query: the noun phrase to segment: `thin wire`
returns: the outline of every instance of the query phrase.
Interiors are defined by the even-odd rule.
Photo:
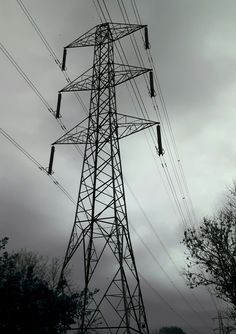
[[[149,54],[149,59],[151,59],[152,68],[154,69],[155,77],[154,75],[157,84],[163,109],[165,113],[169,130],[171,134],[171,138],[175,149],[174,151],[176,155],[177,160],[179,164],[180,171],[189,200],[194,220],[197,225],[197,219],[196,215],[192,201],[187,182],[186,178],[181,161],[179,155],[177,146],[172,129],[169,116],[168,113],[165,102],[162,92],[159,80],[156,69],[150,49],[148,49],[146,54]],[[142,24],[137,5],[136,4],[135,0],[131,0],[131,4],[136,18],[137,23]],[[208,288],[208,291],[213,304],[215,307],[218,312],[218,309],[212,294]],[[142,34],[141,37],[143,38]]]
[[[180,165],[180,170],[184,185],[187,190],[187,193],[190,200],[191,201],[190,193],[189,192],[187,184],[182,165],[180,162],[180,159],[178,153],[177,146],[175,141],[168,114],[164,99],[162,93],[160,85],[158,78],[156,73],[156,75],[158,82],[158,86],[162,100],[162,104],[164,105],[164,109],[166,113],[168,127],[172,137],[172,141],[174,144],[176,153],[178,154],[176,156]],[[177,171],[174,162],[174,160],[172,160],[175,172],[176,179],[181,193],[184,194],[184,193]],[[183,196],[184,205],[187,212],[187,214],[191,222],[191,214],[188,206],[185,200],[185,196]],[[125,13],[128,22],[130,25],[130,22],[123,0],[121,0]],[[168,170],[168,168],[165,162],[162,163],[163,169],[165,165],[166,166],[167,172],[167,176],[170,180],[170,174]],[[196,221],[196,216],[193,207],[192,202],[191,202],[190,203],[192,207],[192,210],[195,221]],[[172,263],[176,268],[178,272],[178,268],[173,260],[170,256],[168,256]],[[192,291],[191,291],[193,296],[202,308],[201,304],[198,299]],[[125,22],[126,22],[124,16],[124,15],[118,0],[118,3],[123,17]],[[139,58],[140,56],[142,66],[144,66],[144,63],[141,55],[139,51]],[[138,48],[135,36],[133,36],[135,43],[136,48]],[[152,64],[150,61],[151,66],[155,69],[153,61],[152,60]],[[141,24],[141,21],[136,21],[140,24]],[[182,279],[183,278],[182,276],[179,271],[179,273]],[[158,106],[156,105],[157,110],[158,110]],[[143,35],[141,34],[141,35],[143,39]],[[154,100],[156,104],[156,100],[154,99]],[[167,249],[166,252],[168,254]],[[175,191],[174,188],[173,191]]]
[[[35,165],[45,174],[50,177],[50,178],[53,182],[66,196],[74,205],[76,204],[75,200],[71,197],[67,190],[56,180],[56,178],[51,175],[48,175],[46,169],[28,152],[14,139],[7,132],[1,128],[0,129],[0,133],[10,142],[22,153]],[[146,279],[140,274],[140,275],[147,285],[148,284],[159,296],[171,309],[174,312],[187,324],[188,324],[186,320],[175,311],[170,305],[157,291],[157,290],[152,287],[150,283],[148,283]],[[144,244],[147,249],[148,249],[146,245]]]
[[[29,78],[18,64],[9,52],[0,41],[0,48],[1,50],[15,68],[18,72],[28,84],[30,87],[40,99],[41,101],[50,113],[51,113],[54,117],[56,113],[55,112],[49,104],[38,90],[31,80]],[[68,131],[65,125],[61,119],[57,119],[55,118],[64,132]],[[75,149],[82,155],[83,155],[81,150],[78,146],[74,145]]]
[[[184,225],[186,225],[186,221],[185,218],[182,213],[180,209],[179,211],[179,207],[181,207],[178,201],[178,198],[176,198],[175,194],[173,191],[173,185],[172,187],[171,182],[168,177],[167,180],[167,181],[170,187],[171,191],[173,197],[180,215]],[[132,80],[130,83],[133,90],[139,106],[142,113],[143,115],[143,110],[140,103],[140,98],[145,111],[146,111],[147,116],[148,114],[145,105],[139,92],[138,90],[139,95],[139,97],[137,94],[133,85]],[[103,17],[103,19],[101,19],[101,23],[102,22],[106,21],[106,18],[102,8],[99,1],[98,0],[98,5]],[[121,60],[124,65],[124,63],[122,57],[119,50],[115,44],[116,49]],[[119,43],[119,44],[123,52],[124,57],[126,58],[126,63],[127,61],[127,59],[125,55],[124,51],[120,42]],[[108,11],[107,8],[106,8],[110,21],[112,21]],[[126,85],[128,89],[129,91],[128,85]],[[164,165],[161,166],[164,168]],[[97,7],[95,7],[96,9],[97,11]],[[137,84],[136,87],[138,89]],[[101,18],[100,14],[99,17]],[[132,99],[132,94],[131,97]],[[165,187],[165,182],[164,185]],[[134,81],[135,83],[135,80]],[[163,179],[162,180],[163,182]],[[168,194],[169,196],[169,193]],[[171,202],[172,204],[172,201]]]
[[[177,271],[180,275],[182,279],[183,279],[182,275],[181,275],[179,270],[176,264],[170,255],[165,246],[158,235],[157,234],[155,230],[152,225],[145,213],[143,209],[141,207],[139,202],[138,204],[139,206],[146,219],[149,223],[149,227],[150,225],[152,230],[153,231],[156,233],[154,233],[156,237],[159,241],[167,254],[170,260],[175,267]],[[104,5],[110,20],[111,21],[112,21],[108,11],[107,7],[105,3],[105,0],[103,0]],[[133,196],[136,200],[136,202],[138,202],[137,199],[132,191],[130,187],[129,188]],[[105,14],[104,14],[100,5],[99,3],[100,11],[101,9],[102,13],[105,20]],[[168,178],[171,179],[168,169],[167,170]],[[197,313],[198,317],[199,316],[197,312],[193,309],[193,311]],[[186,210],[189,210],[188,209],[187,204],[186,206]],[[198,300],[199,299],[195,299],[197,300],[200,305],[201,307],[201,305]],[[196,298],[196,297],[194,294],[192,295]],[[127,15],[127,11],[126,14],[127,18],[128,17]],[[187,211],[189,216],[189,211]],[[174,188],[173,191],[175,191]],[[184,202],[185,204],[187,203],[185,202]],[[124,14],[123,17],[124,19]],[[119,1],[118,2],[119,4]],[[123,4],[123,1],[122,2]],[[120,8],[121,10],[121,7]],[[129,23],[129,20],[128,21]]]
[[[157,289],[153,287],[143,275],[139,272],[138,274],[149,288],[165,303],[173,313],[174,313],[191,329],[195,332],[199,333],[196,329],[192,327],[192,326],[177,310],[173,308],[169,302],[159,293]]]
[[[188,199],[190,203],[191,210],[193,217],[194,222],[197,224],[198,221],[196,215],[192,201],[186,178],[184,172],[179,155],[177,145],[174,136],[170,121],[164,98],[162,92],[159,80],[156,69],[150,49],[148,49],[147,52],[149,62],[154,71],[154,76],[155,82],[157,86],[161,104],[164,112],[165,117],[170,134],[171,140],[173,144],[174,148],[174,152],[179,166],[180,174],[181,175]],[[142,24],[138,9],[135,0],[131,0],[131,4],[137,21],[137,23]],[[141,33],[141,36],[144,42],[144,38],[142,34]]]
[[[93,3],[99,18],[101,22],[103,21],[101,16],[97,7],[96,2],[97,1],[93,0]]]
[[[174,174],[182,199],[185,199],[184,193],[180,178],[176,168],[172,154],[171,148],[170,148],[167,137],[165,133],[165,129],[163,129],[164,138],[166,143],[166,145],[170,154],[171,163],[173,167]],[[135,36],[135,35],[130,36],[130,38],[133,46],[140,65],[144,67],[144,62],[142,58],[142,56],[139,50]],[[122,9],[119,0],[118,1],[118,5],[119,7],[125,23],[126,23],[126,20],[130,25],[130,21],[124,4],[123,0],[121,0],[122,6],[123,6],[123,10]],[[187,204],[184,200],[184,205],[186,209],[188,217],[190,222],[193,223],[192,220],[191,214]],[[158,106],[156,105],[157,108],[155,108],[156,101],[155,96],[152,100],[154,108],[158,113],[161,121],[161,117]],[[149,87],[148,86],[146,75],[144,76],[147,87]],[[150,63],[150,64],[153,69],[153,64]],[[141,35],[144,42],[143,36],[142,33]],[[124,10],[125,14],[125,16],[123,12],[123,11]],[[168,125],[170,125],[169,122]],[[163,159],[165,159],[164,156]],[[126,19],[125,18],[126,15]]]
[[[24,13],[27,17],[30,22],[33,26],[36,32],[53,58],[55,60],[56,64],[60,66],[61,68],[61,63],[57,57],[55,53],[52,49],[48,42],[45,38],[43,34],[41,32],[33,17],[31,15],[25,6],[22,2],[21,0],[16,0],[19,5]]]
[[[43,43],[47,49],[57,65],[60,69],[61,70],[62,65],[57,56],[50,45],[46,38],[41,31],[35,20],[29,12],[29,11],[23,3],[22,0],[16,0],[20,7],[32,26]],[[74,94],[82,107],[86,115],[88,115],[88,111],[82,99],[78,93],[79,92],[74,92]],[[66,71],[60,71],[64,76],[65,77],[67,82],[70,83],[72,82]]]
[[[143,114],[143,110],[145,110],[145,112],[148,117],[149,118],[147,110],[141,95],[135,79],[129,82],[133,90],[141,111]],[[186,224],[186,220],[183,214],[182,210],[183,209],[179,210],[179,207],[181,207],[179,200],[175,191],[173,191],[174,187],[174,185],[171,177],[167,177],[167,181],[170,187],[172,195],[174,199],[175,203],[178,203],[177,206],[179,212],[185,225]],[[128,61],[124,51],[121,43],[118,40],[118,43],[125,59],[126,63],[128,63]],[[103,0],[103,3],[109,19],[112,23],[112,20],[110,14],[106,5],[105,1]],[[106,22],[106,17],[100,4],[98,0],[98,4],[103,17]],[[123,64],[124,64],[120,51],[117,46],[116,44],[115,47],[120,58]],[[163,168],[167,167],[166,163],[164,166],[163,164]],[[142,106],[141,108],[140,102],[141,101]],[[136,92],[135,90],[136,87]]]
[[[161,244],[164,249],[167,253],[168,257],[170,258],[172,263],[174,263],[174,264],[176,267],[178,271],[178,273],[180,273],[176,265],[170,255],[167,251],[166,247],[164,246],[162,242],[161,243]],[[104,0],[103,1],[103,2],[105,6],[108,16],[110,20],[111,21],[112,21],[110,16],[106,5]],[[182,294],[182,298],[184,298],[185,300],[185,302],[187,302],[189,307],[191,307],[191,306],[187,300],[186,300],[184,296]],[[136,201],[137,201],[137,199],[132,191],[132,194]],[[199,316],[199,315],[196,310],[192,309],[195,313]],[[179,294],[180,293],[181,295],[181,293],[175,285],[174,284],[175,289],[176,287]],[[147,217],[142,209],[144,215],[145,215],[146,220],[147,218]],[[105,20],[105,14],[102,12],[104,18]],[[158,235],[158,239],[159,241],[161,240]],[[102,9],[100,5],[100,10],[103,10]],[[164,271],[167,276],[169,275]],[[131,190],[130,186],[129,189]],[[158,261],[157,258],[156,261]],[[161,268],[162,270],[164,269],[162,268]],[[150,221],[149,222],[151,225]],[[152,224],[151,226],[153,227]],[[181,277],[183,278],[182,275]],[[126,183],[127,185],[127,182]],[[140,204],[139,205],[140,207]],[[150,254],[150,251],[149,252]],[[173,281],[172,282],[173,284]]]
[[[22,69],[15,60],[9,52],[1,42],[0,43],[0,49],[15,68],[18,72],[23,78],[39,98],[49,112],[50,112],[54,117],[56,113],[55,112],[39,91],[33,83]],[[63,123],[58,118],[57,122],[58,121],[61,127],[65,130],[67,130],[66,129]]]
[[[191,304],[186,298],[177,286],[173,280],[170,276],[165,270],[157,258],[147,245],[143,240],[143,239],[136,229],[130,224],[134,232],[138,237],[140,241],[143,245],[147,251],[154,261],[164,274],[173,287],[177,292],[182,299],[189,308],[202,320],[202,318],[200,314],[193,308]],[[205,323],[205,318],[204,321]]]
[[[35,93],[40,99],[50,113],[55,116],[55,113],[51,107],[41,94],[33,83],[25,73],[16,62],[14,59],[1,42],[0,41],[0,46],[1,50],[12,64],[19,73],[24,79],[27,83],[33,90]]]
[[[104,5],[108,16],[111,22],[112,22],[112,20],[107,7],[105,1],[103,0]],[[106,18],[102,8],[98,0],[98,4],[101,12],[104,19],[105,21],[106,19]],[[174,198],[177,198],[175,192],[174,193],[173,188],[174,190],[173,183],[171,189],[173,196],[174,194]],[[128,62],[123,49],[120,43],[120,46],[122,49],[124,56],[126,60],[126,62]],[[181,211],[181,217],[182,215],[184,222],[185,220],[185,224],[186,226],[186,222],[182,212],[182,209]],[[119,50],[117,50],[119,55],[122,61],[122,58],[120,54]],[[127,180],[126,183],[128,186],[130,190],[132,188],[129,186]],[[145,105],[142,99],[143,108],[144,107],[146,109]],[[136,199],[133,192],[133,196],[135,197],[135,201]],[[170,182],[169,179],[168,177],[168,181]],[[143,109],[141,108],[140,108],[141,110]],[[178,209],[180,207],[179,205]],[[147,109],[146,112],[147,114]],[[140,205],[139,203],[138,205]],[[141,95],[140,96],[141,98]]]
[[[40,169],[40,171],[47,175],[53,182],[66,196],[74,205],[76,204],[75,200],[72,197],[64,187],[58,182],[56,178],[51,175],[48,174],[46,168],[44,168],[42,164],[41,164],[27,151],[8,133],[4,130],[1,127],[0,129],[0,133],[12,144],[22,153],[35,165]]]
[[[183,214],[182,209],[178,209],[182,207],[181,206],[176,195],[175,191],[173,191],[174,187],[173,183],[171,179],[172,178],[167,177],[167,180],[169,184],[174,200],[175,198],[175,203],[177,203],[177,207],[181,217],[182,217],[183,222],[185,225],[187,224],[185,218]],[[102,8],[98,0],[99,7],[102,13],[104,20],[106,20],[106,18]],[[107,8],[106,3],[105,5],[106,11],[108,16],[111,22],[111,17]],[[124,57],[126,60],[127,63],[127,59],[121,44],[119,43],[120,46],[123,52]],[[116,47],[118,53],[121,60],[122,60],[122,58],[119,49]],[[142,104],[145,110],[146,109],[145,105],[143,101],[142,99],[142,103]],[[139,103],[139,105],[142,113],[142,109],[141,107]],[[139,92],[139,96],[141,97],[141,100],[142,98]],[[134,89],[132,85],[132,81],[131,84],[131,85],[133,89]],[[136,92],[135,94],[136,98],[137,98]],[[166,173],[167,175],[169,174],[167,173]],[[147,109],[146,112],[147,114]],[[164,169],[164,164],[163,167]],[[103,1],[104,3],[104,0]]]
[[[174,161],[167,137],[165,131],[165,129],[163,129],[164,138],[164,142],[165,142],[167,147],[170,154],[171,164],[172,164],[175,178],[176,179],[180,194],[183,201],[190,222],[192,223],[192,218],[188,207],[186,201],[184,201],[185,198],[183,189]],[[131,34],[133,35],[129,35],[132,44],[140,66],[145,67],[145,65],[141,54],[136,41],[135,35]],[[123,11],[119,1],[119,0],[118,1],[118,5],[120,9],[124,22],[130,24],[130,21],[124,4],[123,0],[121,0],[122,5],[123,7]],[[152,100],[153,106],[155,111],[158,111],[159,117],[161,121],[161,117],[157,103],[155,109],[155,102],[156,104],[155,97]],[[168,170],[167,171],[169,182],[172,183],[171,175],[170,174]],[[165,163],[164,164],[163,168],[164,168],[168,169],[167,164],[165,160],[165,157],[161,158],[163,159]],[[173,186],[173,184],[170,185],[174,191],[176,197],[179,197],[178,196]],[[147,79],[145,74],[144,76],[147,87],[148,89],[148,84]],[[149,129],[150,133],[154,131],[154,130]],[[136,82],[135,81],[136,87],[138,89]],[[147,116],[149,118],[148,113]],[[155,140],[153,140],[154,142],[155,144]],[[124,14],[123,12],[124,9]]]

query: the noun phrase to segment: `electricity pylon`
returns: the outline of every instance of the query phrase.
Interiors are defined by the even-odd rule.
[[[70,48],[89,46],[94,46],[94,54],[93,67],[69,84],[58,93],[57,117],[60,117],[61,92],[91,91],[90,107],[88,117],[52,144],[49,168],[48,172],[51,173],[54,153],[56,144],[84,144],[85,146],[81,179],[74,223],[62,269],[60,282],[63,282],[65,270],[75,253],[79,253],[81,266],[79,274],[80,286],[83,290],[82,310],[78,325],[78,333],[129,333],[149,333],[145,311],[135,259],[131,243],[128,222],[119,143],[120,139],[160,123],[117,113],[116,100],[116,86],[126,81],[145,73],[150,72],[150,95],[154,96],[152,73],[150,69],[114,63],[114,42],[119,39],[144,28],[145,32],[145,44],[148,49],[147,26],[131,24],[105,23],[97,26],[86,33],[64,48],[62,70],[65,70],[66,50]],[[91,295],[94,289],[98,289],[97,293]]]

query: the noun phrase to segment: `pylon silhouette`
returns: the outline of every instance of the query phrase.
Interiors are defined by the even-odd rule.
[[[90,107],[88,117],[52,144],[50,163],[48,172],[51,173],[54,153],[56,144],[85,144],[82,172],[74,223],[61,272],[61,282],[65,279],[64,274],[65,270],[75,253],[79,253],[81,257],[78,262],[80,287],[83,288],[82,310],[78,323],[78,333],[143,333],[148,334],[149,332],[136,264],[131,242],[129,230],[120,152],[119,140],[130,135],[160,123],[117,113],[116,100],[116,86],[124,82],[147,72],[153,73],[149,69],[114,63],[114,42],[119,39],[141,29],[145,28],[146,47],[148,47],[147,26],[131,24],[105,23],[95,27],[67,46],[64,50],[62,70],[65,70],[66,52],[67,48],[94,46],[94,56],[93,67],[69,84],[59,92],[57,112],[57,117],[60,117],[61,93],[75,91],[91,91]],[[150,74],[151,84],[151,96],[154,96],[152,77]],[[96,294],[91,294],[95,289],[99,289]]]

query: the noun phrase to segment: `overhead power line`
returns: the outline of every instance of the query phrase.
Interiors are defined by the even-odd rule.
[[[34,28],[36,32],[42,41],[49,52],[51,56],[52,56],[58,66],[59,65],[61,68],[61,63],[57,57],[57,56],[53,50],[39,28],[34,19],[29,12],[21,0],[16,0],[19,5],[26,16]]]
[[[174,151],[178,164],[178,165],[183,182],[184,186],[188,199],[189,200],[191,209],[190,209],[193,216],[194,221],[198,226],[198,222],[197,218],[192,201],[185,174],[184,171],[179,155],[177,146],[173,132],[165,101],[162,92],[161,87],[156,68],[150,49],[147,50],[147,53],[149,62],[152,67],[154,71],[155,77],[154,75],[155,81],[155,82],[158,88],[158,92],[163,110],[165,115],[167,124],[170,134],[172,142],[174,147]],[[138,9],[137,5],[135,0],[129,0],[131,1],[131,5],[133,9],[137,24],[142,24],[141,18]],[[213,304],[216,309],[218,312],[218,308],[214,299],[209,289],[207,290],[209,294]],[[140,37],[144,40],[142,33]]]
[[[55,112],[39,91],[35,85],[27,75],[22,69],[10,53],[0,41],[0,48],[3,53],[11,63],[21,76],[27,83],[29,86],[39,98],[49,112],[55,117]],[[67,130],[65,126],[60,119],[57,119],[58,122],[63,130]]]
[[[75,206],[76,203],[75,201],[68,192],[56,179],[56,178],[51,175],[48,175],[47,170],[27,151],[11,136],[6,131],[1,128],[0,129],[0,133],[24,155],[28,159],[37,167],[39,168],[39,170],[49,177],[53,182],[65,195]],[[160,295],[160,293],[146,280],[139,272],[139,274],[147,285],[168,305],[173,312],[185,322],[189,326],[188,322],[186,322],[184,318],[170,305],[164,297]],[[146,244],[144,243],[144,244],[146,248]],[[139,234],[138,237],[140,237]]]
[[[162,124],[162,130],[164,137],[164,141],[171,160],[171,164],[173,168],[174,176],[176,180],[179,192],[181,197],[183,201],[184,206],[186,209],[188,220],[192,223],[192,219],[190,211],[186,202],[181,180],[176,167],[172,153],[172,151],[168,139],[162,119],[161,113],[160,113],[155,96],[152,99],[153,107],[157,114]],[[140,50],[139,50],[135,35],[134,36],[130,36],[131,42],[135,51],[138,61],[140,66],[145,67],[144,61],[141,54]],[[174,197],[178,198],[178,196],[172,181],[172,178],[168,168],[167,162],[165,160],[165,155],[160,159],[163,160],[163,168],[166,169],[166,177],[168,178],[170,186],[174,195]],[[129,17],[126,10],[123,0],[118,0],[117,2],[121,12],[123,18],[125,23],[130,23]],[[151,68],[155,69],[153,63],[149,62]],[[148,81],[145,76],[146,81],[146,85],[148,88]],[[180,204],[181,203],[177,203],[177,204],[182,212]],[[143,34],[141,34],[143,42],[144,42],[144,38]],[[151,52],[148,48],[146,52]],[[171,129],[170,124],[168,124],[170,129]],[[103,1],[105,5],[105,0],[103,0]],[[150,129],[150,133],[151,131],[154,129]],[[160,84],[158,87],[159,88]]]
[[[55,112],[54,111],[33,83],[22,69],[15,60],[9,52],[1,42],[0,43],[0,48],[1,50],[11,63],[22,77],[27,83],[30,87],[40,99],[50,113],[55,116]]]
[[[68,192],[57,180],[54,176],[50,175],[48,175],[46,168],[40,163],[27,151],[14,139],[11,135],[1,128],[0,129],[0,134],[6,138],[10,143],[14,145],[16,149],[17,149],[29,160],[36,166],[38,167],[40,171],[49,177],[53,182],[65,195],[74,205],[76,204],[75,200],[72,197]]]
[[[134,233],[137,235],[140,241],[143,245],[149,254],[157,265],[161,270],[164,275],[170,283],[171,285],[180,297],[185,303],[188,308],[191,309],[194,314],[196,314],[199,319],[204,321],[205,323],[205,320],[193,307],[190,301],[188,301],[188,300],[177,286],[173,279],[170,276],[161,264],[160,262],[155,255],[151,250],[149,246],[143,241],[143,239],[136,229],[133,228]],[[210,330],[210,327],[206,324],[209,328]],[[173,261],[172,259],[171,262]]]
[[[139,273],[139,275],[146,285],[162,300],[175,315],[182,321],[186,324],[186,326],[195,332],[200,334],[190,323],[190,322],[183,317],[167,300],[159,293],[157,289],[153,287],[153,286],[143,275]]]
[[[76,202],[71,196],[65,188],[58,182],[56,178],[51,175],[48,175],[47,170],[27,151],[11,136],[6,131],[1,128],[0,129],[0,133],[12,144],[37,167],[39,168],[39,170],[49,177],[53,182],[65,195],[75,206]],[[189,323],[180,315],[154,287],[140,274],[140,275],[144,281],[151,289],[155,291],[155,292],[168,306],[168,307],[189,326]],[[142,241],[146,249],[150,252],[150,250],[144,242]],[[136,233],[137,236],[142,240],[140,236],[135,230],[134,227],[133,228]],[[154,256],[156,262],[156,258],[152,253],[152,257]]]
[[[189,221],[192,222],[191,211],[188,207],[186,200],[186,196],[184,194],[182,183],[175,164],[174,159],[172,155],[172,151],[166,134],[165,128],[166,127],[162,126],[163,136],[164,134],[164,139],[171,161],[175,178],[183,201],[183,204],[186,210]],[[164,162],[163,167],[166,171],[165,173],[173,195],[177,200],[175,198],[175,202],[179,202],[178,197],[173,185],[172,178],[168,169],[167,164],[164,156],[163,158]],[[135,36],[129,36],[132,44],[140,66],[145,67],[140,50],[139,50]],[[123,0],[118,0],[117,3],[121,12],[124,22],[130,24],[130,22]],[[153,97],[152,101],[154,109],[158,114],[160,120],[163,126],[162,118],[155,97]],[[104,6],[110,20],[108,9],[106,5],[105,0],[103,0]],[[145,76],[145,81],[148,88],[148,81]],[[154,68],[154,64],[150,62],[151,68]],[[167,124],[171,130],[169,122],[167,118]],[[181,209],[180,203],[177,203],[177,206]],[[141,32],[141,34],[143,41],[145,40]],[[136,89],[139,91],[137,86],[135,82]],[[150,133],[153,129],[149,129]],[[147,52],[151,52],[148,49]],[[157,87],[160,88],[159,84]],[[183,171],[181,171],[182,176]],[[182,211],[181,215],[184,213]],[[100,8],[102,11],[101,5]]]
[[[171,180],[171,177],[166,164],[165,159],[162,163],[163,169],[165,165],[167,170],[166,173],[167,178],[170,180],[170,185],[172,188],[172,192],[174,192],[174,197],[178,196],[176,195],[174,186]],[[172,159],[172,163],[174,167],[177,183],[179,187],[181,193],[183,193],[183,189],[181,184],[180,181],[179,175],[177,174],[176,169],[173,158]],[[185,200],[185,198],[183,195],[184,205],[188,216],[191,222],[191,214],[187,204]],[[98,4],[103,17],[103,20],[106,21],[106,17],[101,6],[100,2],[98,0]],[[171,259],[169,253],[165,250],[172,263],[176,268],[178,272],[179,274],[180,272],[175,263],[172,258]],[[110,21],[112,21],[106,5],[105,1],[103,0],[103,3],[108,16]],[[129,24],[130,22],[128,18],[127,12],[126,11],[126,15],[128,22]],[[156,107],[158,111],[158,107],[157,105],[155,106],[154,104],[154,109],[156,109]],[[142,60],[140,65],[144,66],[144,64]],[[118,2],[119,6],[121,10],[121,7],[119,1]],[[123,14],[123,17],[126,24],[126,21]],[[122,0],[122,4],[124,8],[124,4]],[[96,4],[95,6],[97,11],[98,11]],[[197,298],[196,297],[193,293],[193,297]],[[181,207],[178,209],[182,211]],[[122,50],[122,46],[120,44],[120,46]],[[196,299],[198,303],[199,303],[198,299]],[[132,37],[132,39],[134,38],[135,40],[135,37]],[[180,274],[181,278],[183,277]],[[162,246],[163,248],[163,243]]]
[[[46,38],[37,24],[35,20],[26,7],[22,1],[23,0],[16,0],[25,15],[36,32],[38,36],[45,46],[51,56],[52,57],[59,68],[62,69],[62,64],[59,60],[56,54]],[[88,114],[88,110],[78,92],[74,92],[74,94],[82,107],[83,111],[87,114]],[[71,83],[71,80],[66,71],[61,71],[65,78],[68,83]]]
[[[54,117],[59,124],[62,130],[66,133],[67,129],[65,125],[61,119],[59,118],[55,118],[56,113],[46,100],[39,91],[33,83],[19,65],[10,53],[0,41],[0,49],[15,68],[21,76],[28,84],[30,87],[34,92],[40,99],[41,101],[47,109]],[[82,154],[81,150],[78,146],[74,145],[75,149],[81,154]]]
[[[193,205],[191,197],[186,178],[182,164],[180,158],[176,142],[172,128],[169,115],[163,95],[155,64],[150,49],[145,50],[147,51],[148,60],[150,64],[154,71],[154,75],[155,83],[157,87],[158,93],[163,110],[166,121],[167,126],[169,131],[171,140],[173,145],[174,151],[175,156],[178,163],[177,166],[180,172],[180,176],[182,179],[183,183],[190,205],[191,214],[193,215],[194,222],[197,224],[198,221],[196,215]],[[137,5],[135,1],[136,0],[131,0],[131,4],[138,24],[142,24]],[[144,39],[142,35],[141,36],[144,43]]]
[[[179,199],[171,176],[168,170],[168,168],[164,157],[164,163],[162,163],[163,170],[172,195],[178,211],[182,221],[185,226],[187,225],[187,221],[186,219]],[[147,110],[146,106],[143,100],[139,89],[135,79],[130,84],[134,93],[135,97],[138,102],[138,103],[140,110],[144,117],[146,116],[149,120],[149,114]],[[122,45],[120,41],[118,41],[119,49],[116,44],[116,47],[117,53],[122,63],[123,64],[128,63],[127,57],[126,56]],[[103,17],[102,22],[103,22],[107,21],[106,16],[99,1],[98,0],[98,5]],[[103,3],[109,20],[112,21],[108,8],[104,0]],[[150,128],[149,131],[151,133],[151,137],[153,141],[155,147],[155,140],[152,134]],[[153,106],[155,110],[158,110],[158,105],[157,107]],[[124,63],[123,56],[125,60],[125,62]],[[165,131],[164,130],[164,135],[165,135]],[[173,160],[172,158],[172,162],[173,164]],[[181,196],[182,200],[183,196]],[[164,129],[163,126],[162,129]],[[96,9],[97,11],[97,6]],[[122,51],[122,56],[121,54]],[[161,121],[161,116],[160,119]],[[190,220],[191,222],[191,217]],[[164,137],[165,140],[165,136]]]

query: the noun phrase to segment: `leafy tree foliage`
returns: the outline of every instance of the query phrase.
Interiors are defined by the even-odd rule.
[[[164,327],[159,330],[159,334],[186,334],[181,328],[173,326],[169,327]]]
[[[78,293],[67,294],[58,292],[55,286],[57,271],[55,265],[44,264],[46,260],[31,253],[23,252],[10,254],[5,249],[8,239],[6,238],[0,240],[0,334],[16,333],[29,334],[47,334],[45,333],[55,334],[60,333],[74,323],[74,319],[77,312],[80,298]],[[53,274],[49,271],[54,270]]]
[[[183,242],[186,246],[188,250],[187,264],[187,268],[185,272],[188,284],[192,288],[199,286],[199,285],[210,286],[218,297],[232,304],[236,311],[236,184],[234,184],[232,188],[229,189],[223,208],[214,216],[210,218],[204,218],[199,229],[193,228],[188,228],[184,233],[184,237]]]

